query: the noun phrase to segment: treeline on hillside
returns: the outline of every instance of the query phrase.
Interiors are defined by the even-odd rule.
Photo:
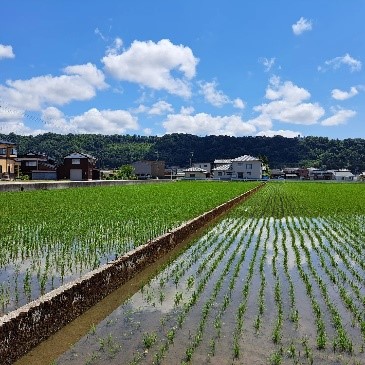
[[[347,139],[341,140],[322,137],[306,137],[286,138],[281,136],[267,137],[253,137],[207,136],[203,137],[187,134],[168,134],[160,137],[154,136],[122,135],[76,134],[65,135],[50,133],[34,136],[22,136],[11,133],[7,135],[0,133],[0,138],[18,144],[18,153],[37,152],[44,153],[55,159],[58,163],[62,162],[64,156],[73,152],[82,152],[90,154],[98,159],[98,166],[102,168],[115,168],[142,159],[163,160],[169,165],[188,166],[191,158],[193,162],[211,162],[219,158],[232,158],[247,154],[254,156],[266,156],[271,168],[279,168],[287,166],[315,167],[329,169],[346,168],[355,173],[365,171],[365,139]]]

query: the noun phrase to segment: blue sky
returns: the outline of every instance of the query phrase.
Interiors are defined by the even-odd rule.
[[[48,132],[155,135],[178,132],[200,135],[265,136],[325,136],[331,138],[365,138],[365,51],[364,0],[234,0],[220,1],[216,0],[92,1],[70,0],[55,1],[37,0],[11,0],[1,4],[0,42],[0,133],[37,134]]]

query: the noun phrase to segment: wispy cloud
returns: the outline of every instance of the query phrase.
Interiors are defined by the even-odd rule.
[[[269,72],[274,65],[276,60],[275,58],[271,58],[269,59],[265,57],[260,57],[258,61],[264,66],[264,70],[265,72]]]
[[[306,19],[303,17],[301,17],[296,23],[292,25],[292,29],[294,34],[296,35],[300,35],[305,32],[308,31],[312,30],[312,23],[310,20]]]
[[[343,56],[335,57],[335,58],[328,60],[325,61],[325,65],[324,67],[320,66],[318,68],[319,71],[323,71],[323,72],[327,71],[328,68],[331,68],[335,70],[339,68],[344,65],[349,67],[351,72],[360,71],[362,67],[362,65],[361,61],[357,60],[351,56],[347,53]]]

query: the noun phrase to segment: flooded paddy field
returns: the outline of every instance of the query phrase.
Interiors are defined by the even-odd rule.
[[[48,191],[36,191],[9,193],[0,193],[0,201],[3,207],[1,215],[0,264],[0,316],[10,312],[62,285],[72,281],[137,247],[195,217],[259,185],[257,182],[237,183],[230,184],[230,189],[226,189],[227,183],[213,182],[172,182],[174,183],[69,189]],[[187,206],[186,201],[191,201]]]
[[[92,323],[85,334],[65,352],[48,361],[53,364],[185,364],[365,364],[365,278],[364,249],[365,213],[359,210],[349,215],[350,206],[342,205],[343,213],[329,209],[319,214],[310,211],[310,191],[314,185],[307,189],[307,203],[297,205],[305,185],[272,184],[244,203],[193,241],[180,256],[161,267],[158,273],[141,284],[136,292],[98,323]],[[337,186],[318,186],[327,193],[323,199],[328,207],[329,190]],[[285,215],[285,210],[301,214]],[[274,213],[279,206],[282,213]],[[322,202],[316,201],[317,210]]]

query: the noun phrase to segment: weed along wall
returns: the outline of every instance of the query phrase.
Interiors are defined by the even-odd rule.
[[[265,185],[261,184],[255,188],[207,212],[179,227],[149,242],[122,256],[116,260],[88,273],[81,278],[58,288],[30,303],[0,318],[0,365],[6,365],[11,364],[41,342],[77,317],[149,265],[158,259],[199,229],[226,211],[247,198]]]

